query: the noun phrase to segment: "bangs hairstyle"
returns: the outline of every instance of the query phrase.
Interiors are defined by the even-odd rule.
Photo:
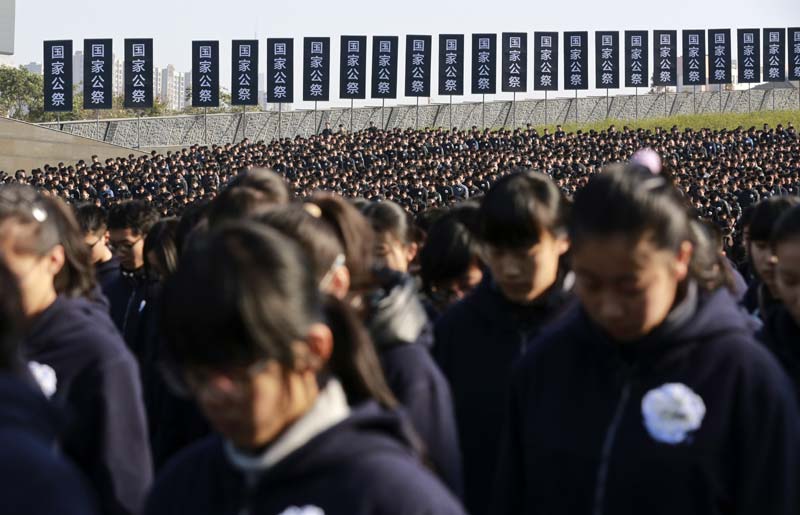
[[[557,187],[545,174],[528,170],[520,170],[497,181],[484,198],[480,208],[480,216],[479,237],[482,243],[498,248],[513,249],[526,248],[537,244],[544,233],[548,232],[556,237],[566,235],[569,212],[568,204]]]
[[[655,175],[642,165],[611,165],[601,173],[591,177],[586,186],[578,190],[575,196],[569,233],[573,247],[577,247],[587,239],[604,238],[621,235],[634,242],[646,237],[659,249],[667,249],[677,253],[683,241],[692,241],[688,208],[679,192],[672,185],[668,177],[663,174]]]
[[[273,229],[256,222],[237,221],[225,224],[190,241],[177,271],[165,284],[162,318],[163,330],[166,340],[166,364],[168,368],[202,367],[218,370],[239,366],[248,366],[260,360],[275,360],[285,371],[294,370],[300,362],[295,342],[304,341],[312,324],[326,321],[334,336],[333,352],[328,365],[330,371],[341,381],[351,404],[372,398],[389,407],[397,404],[384,380],[375,350],[365,330],[349,309],[332,297],[322,297],[308,259],[295,242]]]
[[[471,264],[477,260],[480,264],[480,248],[474,234],[478,221],[479,207],[474,204],[457,206],[450,212],[437,219],[429,228],[427,240],[420,253],[421,277],[425,291],[431,291],[432,287],[442,282],[460,278],[468,271]]]
[[[416,233],[416,228],[413,220],[407,212],[399,205],[391,201],[382,201],[380,202],[373,202],[365,206],[362,210],[362,212],[370,222],[376,234],[380,234],[389,233],[392,237],[403,245],[408,245],[419,239]]]
[[[783,213],[775,224],[771,237],[771,242],[773,250],[781,243],[796,240],[800,240],[800,205],[795,205]]]
[[[22,229],[24,236],[17,243],[22,251],[41,257],[45,255],[57,245],[61,245],[64,250],[65,260],[64,265],[54,279],[54,286],[58,294],[71,297],[84,296],[93,298],[95,286],[94,268],[92,264],[90,250],[84,242],[84,237],[70,208],[58,198],[45,196],[28,186],[9,184],[0,187],[0,225],[9,222],[16,224]]]
[[[773,196],[756,204],[752,212],[749,228],[749,241],[770,241],[776,224],[783,214],[800,203],[800,198],[793,196]]]

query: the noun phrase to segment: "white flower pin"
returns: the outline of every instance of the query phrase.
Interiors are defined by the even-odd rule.
[[[675,445],[685,441],[687,434],[700,428],[706,412],[706,407],[703,399],[686,385],[679,383],[668,383],[650,391],[642,398],[642,411],[645,426],[652,438],[660,442]]]
[[[49,398],[53,396],[57,389],[57,378],[54,369],[48,365],[39,363],[34,361],[28,363],[30,372],[45,395]]]

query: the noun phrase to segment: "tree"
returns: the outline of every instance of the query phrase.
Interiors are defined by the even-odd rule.
[[[34,121],[44,115],[43,102],[43,77],[22,68],[0,67],[0,110],[6,117],[12,117],[28,121]]]

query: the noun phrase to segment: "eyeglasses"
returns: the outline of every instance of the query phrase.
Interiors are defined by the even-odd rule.
[[[264,359],[256,362],[247,367],[236,370],[225,371],[191,368],[185,369],[182,375],[188,392],[197,398],[204,398],[210,400],[225,400],[242,397],[250,390],[253,380],[264,371],[275,361],[271,359]],[[224,376],[230,382],[230,387],[224,391],[213,379]]]
[[[113,242],[109,242],[108,246],[112,251],[117,253],[125,251],[126,252],[131,252],[134,246],[143,240],[144,236],[142,236],[132,242],[127,241]]]

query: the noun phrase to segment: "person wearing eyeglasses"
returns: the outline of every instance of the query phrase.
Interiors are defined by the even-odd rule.
[[[104,294],[108,297],[112,286],[120,278],[120,261],[114,255],[109,247],[109,237],[107,225],[107,214],[103,208],[90,204],[83,204],[76,207],[74,211],[84,237],[84,241],[90,250],[91,260],[94,265],[97,280]]]
[[[97,494],[100,510],[103,514],[138,515],[152,479],[152,466],[141,386],[137,364],[110,318],[107,306],[100,302],[88,250],[72,211],[61,201],[22,185],[5,185],[0,188],[0,260],[15,275],[21,294],[25,332],[20,352],[26,361],[39,365],[31,367],[37,382],[63,416],[62,448],[84,473]],[[3,511],[14,512],[7,504],[3,504]]]
[[[140,321],[147,304],[147,278],[144,266],[145,262],[144,249],[146,235],[159,218],[157,211],[143,201],[126,201],[111,207],[108,219],[109,243],[112,251],[120,263],[120,277],[110,285],[108,295],[111,306],[111,317],[127,343],[141,363],[143,350],[139,348],[139,335]]]

